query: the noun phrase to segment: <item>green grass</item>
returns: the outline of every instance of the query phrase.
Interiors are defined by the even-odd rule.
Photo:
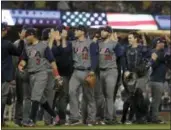
[[[43,122],[39,122],[37,123],[37,127],[29,128],[24,127],[20,127],[14,126],[16,125],[12,122],[8,122],[6,123],[10,126],[9,127],[5,127],[1,129],[4,130],[30,130],[28,129],[41,130],[39,129],[47,130],[51,129],[53,130],[57,129],[56,130],[72,129],[76,130],[85,129],[91,129],[95,130],[94,129],[98,130],[107,129],[116,129],[114,130],[121,129],[147,129],[147,130],[152,129],[160,129],[164,130],[165,129],[170,130],[170,123],[164,124],[147,124],[141,125],[137,124],[136,126],[136,124],[130,125],[120,125],[104,126],[94,126],[90,127],[86,126],[61,126],[51,127],[43,126]]]

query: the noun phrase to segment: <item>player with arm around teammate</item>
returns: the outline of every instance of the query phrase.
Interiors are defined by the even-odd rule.
[[[121,53],[119,48],[120,48],[118,43],[112,40],[111,41],[111,36],[112,30],[110,27],[106,27],[102,29],[101,34],[102,39],[99,43],[99,60],[100,78],[100,82],[103,92],[105,99],[106,106],[105,107],[105,115],[104,120],[106,124],[112,124],[117,120],[113,118],[113,115],[117,115],[116,114],[116,113],[114,114],[114,106],[113,108],[114,100],[113,98],[114,94],[114,90],[116,85],[118,74],[117,66],[116,61],[117,56],[122,55],[119,53]]]
[[[14,64],[16,71],[15,71],[16,89],[16,94],[17,98],[15,108],[15,121],[14,119],[15,124],[19,125],[20,127],[22,124],[22,122],[24,122],[28,120],[29,116],[29,114],[31,106],[31,88],[29,84],[29,76],[27,70],[23,71],[25,72],[20,72],[17,67],[21,59],[17,56],[18,57],[13,57],[13,60],[15,60],[15,64]],[[19,34],[19,38],[21,39],[16,40],[13,44],[17,47],[22,43],[27,44],[25,40],[25,33],[27,29],[31,27],[32,26],[26,25],[25,24],[22,28],[21,32]],[[23,102],[24,100],[24,104]]]

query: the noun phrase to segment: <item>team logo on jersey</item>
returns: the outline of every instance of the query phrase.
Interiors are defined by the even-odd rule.
[[[41,56],[39,51],[38,50],[35,56],[36,60],[36,64],[39,65],[40,63]]]
[[[31,51],[30,49],[29,56],[31,58],[35,58],[36,62],[36,64],[40,65],[38,64],[40,64],[40,59],[41,57],[40,52],[34,49],[32,49]]]
[[[84,60],[88,60],[88,48],[86,47],[85,46],[82,50],[82,59]]]
[[[34,58],[36,56],[37,50],[33,49],[29,51],[29,56],[30,58]]]
[[[112,56],[111,52],[109,48],[104,48],[100,49],[100,54],[103,54],[104,56],[104,60],[112,60]]]
[[[86,47],[81,47],[83,48],[80,47],[78,48],[74,48],[74,53],[81,54],[82,55],[82,59],[85,60],[89,59],[88,58],[88,48]]]

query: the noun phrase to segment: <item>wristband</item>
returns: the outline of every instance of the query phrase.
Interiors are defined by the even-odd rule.
[[[23,67],[25,66],[21,63],[20,62],[19,66]]]
[[[53,69],[53,72],[55,77],[59,76],[59,73],[57,69]]]

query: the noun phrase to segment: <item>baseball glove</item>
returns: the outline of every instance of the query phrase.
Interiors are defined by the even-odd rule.
[[[61,76],[60,78],[55,80],[55,84],[56,83],[54,88],[56,91],[60,91],[63,87],[63,80]]]
[[[25,68],[22,72],[20,71],[17,72],[21,79],[25,81],[29,81],[29,74],[27,70]]]
[[[88,74],[88,75],[85,79],[85,80],[89,87],[94,88],[96,83],[96,78],[95,74]]]
[[[137,76],[136,73],[130,72],[129,76],[124,78],[124,82],[127,87],[129,92],[134,92],[135,90],[137,80]]]

